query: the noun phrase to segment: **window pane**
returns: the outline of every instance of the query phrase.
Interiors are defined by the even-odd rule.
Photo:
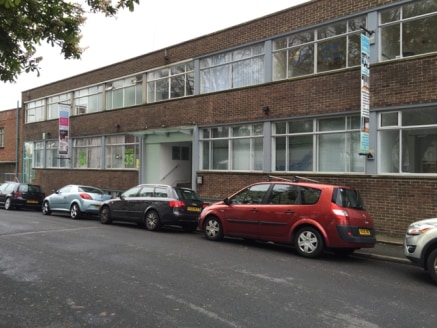
[[[417,1],[410,4],[405,5],[402,7],[403,11],[403,18],[409,18],[425,14],[430,13],[437,11],[437,1],[435,0],[424,0],[422,1]]]
[[[403,23],[402,27],[403,27],[402,45],[403,57],[419,54],[427,53],[437,51],[437,33],[435,33],[437,26],[437,16],[434,16],[426,18]]]
[[[400,55],[400,28],[398,24],[390,26],[384,27],[381,28],[381,60],[386,60],[393,59]]]
[[[289,65],[288,69],[289,77],[302,76],[300,75],[313,74],[314,72],[314,44],[309,44],[311,45],[307,45],[297,48],[293,48],[289,50],[289,60],[288,65]]]
[[[289,132],[292,133],[301,133],[312,132],[313,130],[313,120],[299,120],[297,121],[293,121],[289,122]]]
[[[419,109],[404,111],[401,113],[402,117],[402,124],[403,126],[426,125],[437,124],[437,108],[428,108],[426,109]]]
[[[317,123],[319,123],[318,130],[321,131],[329,131],[344,130],[345,128],[345,119],[346,118],[342,117],[340,118],[322,119]]]
[[[348,40],[348,67],[360,65],[361,53],[361,39],[360,34],[352,34],[354,35],[349,35]]]
[[[347,22],[344,21],[329,25],[318,29],[317,32],[317,36],[318,40],[338,35],[346,33],[346,23]]]
[[[213,165],[214,169],[223,170],[227,170],[229,169],[228,164],[228,140],[218,140],[210,142],[212,143],[212,155]]]
[[[174,98],[183,97],[185,93],[185,76],[183,75],[178,75],[180,76],[175,76],[171,78],[171,98]]]
[[[318,157],[319,171],[324,172],[346,172],[345,162],[348,158],[349,154],[345,154],[345,134],[329,134],[327,135],[320,135],[318,139],[319,148]]]
[[[250,158],[251,160],[250,151],[250,139],[236,139],[232,141],[232,150],[233,148],[232,157],[232,170],[250,170]]]
[[[313,136],[309,135],[307,136],[293,136],[289,138],[289,171],[313,171]]]
[[[338,69],[346,67],[346,37],[342,37],[340,38],[330,39],[326,41],[318,43],[318,50],[317,71],[320,72],[331,70]]]
[[[276,171],[285,171],[286,169],[286,137],[276,137],[275,140],[275,162],[273,163]]]
[[[387,113],[381,113],[381,127],[392,126],[398,126],[398,112],[391,112]]]
[[[287,77],[287,51],[281,51],[279,52],[275,52],[273,56],[273,74],[272,79],[275,81],[279,80],[284,79]]]
[[[395,7],[397,8],[392,8],[385,10],[381,11],[380,16],[381,23],[384,24],[389,22],[398,21],[400,18],[400,8],[402,7]]]

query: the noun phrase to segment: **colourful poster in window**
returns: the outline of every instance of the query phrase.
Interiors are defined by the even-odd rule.
[[[361,152],[365,153],[369,153],[369,122],[370,92],[369,86],[370,64],[370,44],[369,37],[361,33],[361,100],[361,119],[360,146]]]
[[[70,105],[66,104],[59,104],[59,140],[58,153],[61,158],[69,158],[69,123]]]

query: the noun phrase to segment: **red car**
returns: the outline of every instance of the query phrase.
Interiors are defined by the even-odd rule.
[[[279,181],[259,182],[246,187],[220,202],[210,205],[203,210],[200,216],[198,228],[203,231],[207,239],[215,241],[220,240],[225,236],[267,241],[283,244],[289,244],[294,245],[299,255],[312,258],[317,257],[325,250],[329,249],[339,254],[347,255],[360,248],[373,248],[376,242],[373,219],[366,211],[358,191],[349,187],[314,183],[286,181]]]

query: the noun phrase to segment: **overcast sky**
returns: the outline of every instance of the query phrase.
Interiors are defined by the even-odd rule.
[[[38,48],[36,56],[43,56],[40,66],[40,77],[35,73],[23,73],[15,84],[0,82],[0,110],[12,109],[21,104],[21,92],[30,89],[85,72],[144,54],[242,23],[303,3],[309,0],[276,0],[266,1],[242,0],[222,0],[218,2],[208,3],[204,0],[168,0],[164,2],[148,0],[140,0],[140,4],[133,13],[126,10],[119,13],[118,18],[109,18],[99,14],[90,14],[82,30],[81,47],[87,47],[80,60],[65,60],[58,49],[45,44]]]

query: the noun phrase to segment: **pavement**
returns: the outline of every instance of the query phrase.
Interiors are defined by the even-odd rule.
[[[381,260],[395,262],[405,264],[412,264],[404,255],[403,250],[403,239],[389,236],[377,235],[377,242],[374,248],[369,248],[357,250],[354,254],[354,256],[358,256],[371,258]]]

